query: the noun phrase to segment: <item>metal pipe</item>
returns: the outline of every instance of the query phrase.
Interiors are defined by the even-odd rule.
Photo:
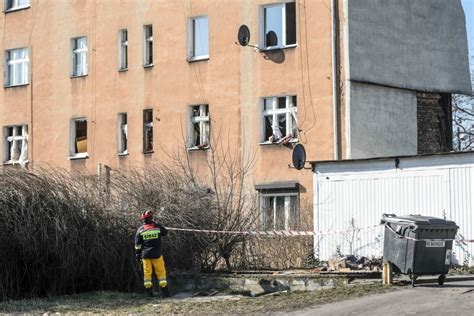
[[[338,0],[331,0],[332,26],[332,81],[333,103],[333,123],[334,145],[334,160],[340,160],[340,135],[339,131],[340,123],[340,104],[339,81],[339,58],[338,60],[339,52],[339,23],[338,4]]]

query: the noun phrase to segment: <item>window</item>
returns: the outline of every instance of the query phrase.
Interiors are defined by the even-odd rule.
[[[119,70],[127,70],[128,66],[128,33],[127,29],[123,29],[119,31],[119,43],[118,41],[119,49]]]
[[[119,113],[118,116],[117,124],[118,128],[118,153],[119,155],[123,155],[128,154],[128,143],[127,145],[128,137],[128,128],[127,117],[127,113]]]
[[[5,50],[5,62],[4,85],[8,87],[9,86],[14,86],[28,84],[29,80],[29,52],[28,48],[18,48],[18,49]]]
[[[297,141],[298,133],[299,132],[297,124],[297,100],[296,96],[284,96],[280,97],[275,97],[263,98],[262,118],[261,143],[287,143],[291,141]]]
[[[203,16],[201,17],[195,17],[189,19],[188,40],[188,56],[189,60],[196,60],[205,59],[209,58],[209,33],[208,16]]]
[[[3,163],[12,164],[18,163],[24,166],[28,160],[28,153],[27,144],[28,142],[27,125],[18,125],[16,126],[8,126],[3,128],[4,140]]]
[[[80,76],[84,76],[88,74],[88,56],[87,37],[79,37],[71,39],[72,53],[72,77]]]
[[[188,148],[202,149],[209,147],[210,141],[210,132],[209,109],[209,105],[197,105],[191,106],[190,121],[190,131]]]
[[[261,31],[260,46],[265,49],[280,48],[296,45],[296,25],[295,2],[289,2],[287,3],[273,4],[262,7],[260,17],[263,22],[260,27]]]
[[[279,193],[275,194],[269,193],[260,195],[260,206],[261,228],[263,230],[297,230],[299,227],[298,195],[297,193]]]
[[[148,109],[143,111],[143,152],[145,153],[149,153],[153,152],[153,111],[152,109]]]
[[[70,146],[70,158],[84,158],[88,157],[87,152],[87,118],[76,118],[71,120]]]
[[[27,8],[30,6],[30,0],[4,0],[4,11],[12,11]]]
[[[148,25],[144,26],[144,65],[145,67],[154,65],[153,64],[153,34],[152,25]]]

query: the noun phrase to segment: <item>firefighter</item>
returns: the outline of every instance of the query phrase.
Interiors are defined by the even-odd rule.
[[[167,235],[168,232],[166,228],[159,224],[154,222],[153,219],[154,212],[151,210],[147,210],[142,213],[140,218],[143,222],[143,226],[139,227],[135,236],[135,243],[136,259],[141,260],[143,264],[144,283],[148,296],[153,297],[153,291],[152,274],[154,269],[159,285],[162,291],[162,297],[166,298],[170,296],[167,284],[165,265],[161,250],[161,238]]]

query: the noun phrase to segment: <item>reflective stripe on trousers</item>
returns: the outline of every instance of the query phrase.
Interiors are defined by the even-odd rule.
[[[162,255],[160,258],[154,259],[144,258],[142,259],[143,263],[144,283],[145,288],[152,288],[152,274],[154,269],[157,278],[159,282],[159,287],[163,287],[167,286],[165,265],[164,260]]]

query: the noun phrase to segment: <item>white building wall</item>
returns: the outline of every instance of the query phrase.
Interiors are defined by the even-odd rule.
[[[474,218],[472,214],[474,209],[474,153],[462,154],[438,155],[420,157],[400,158],[399,166],[395,169],[395,159],[330,162],[317,163],[315,167],[314,180],[314,223],[316,231],[338,231],[358,227],[372,226],[379,223],[383,213],[394,213],[398,215],[418,214],[434,216],[453,220],[460,226],[459,234],[466,238],[474,239]],[[383,227],[379,226],[371,229],[331,235],[315,236],[316,254],[323,260],[333,258],[338,250],[344,254],[353,254],[367,256],[381,256],[383,248]],[[473,266],[474,243],[462,245],[456,243],[454,250],[457,259],[461,264],[466,260]]]

